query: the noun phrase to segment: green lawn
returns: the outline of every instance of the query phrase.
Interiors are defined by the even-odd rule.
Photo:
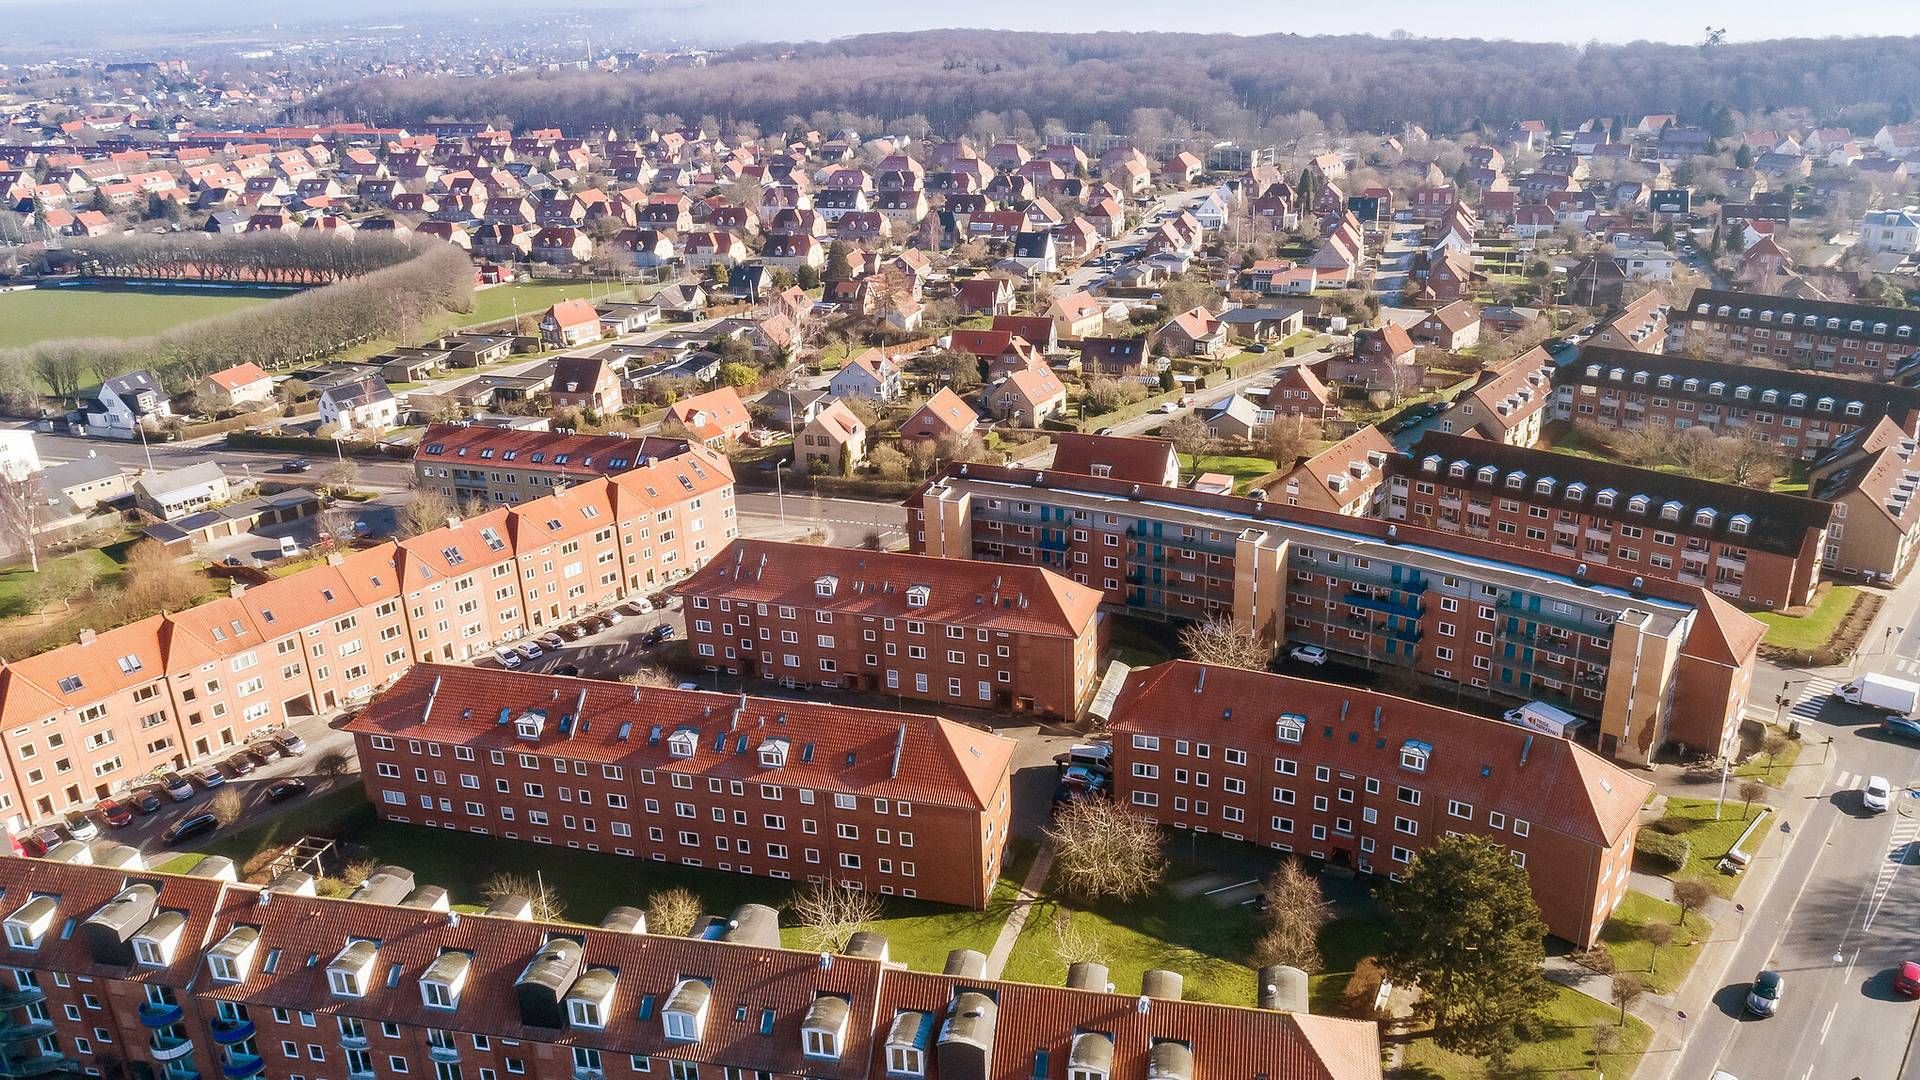
[[[1243,1006],[1255,1001],[1256,975],[1247,962],[1261,927],[1260,915],[1251,904],[1220,909],[1202,897],[1179,899],[1164,885],[1147,897],[1125,904],[1110,902],[1088,905],[1064,899],[1050,885],[1049,889],[1031,910],[1003,974],[1009,980],[1056,985],[1063,982],[1068,964],[1059,954],[1060,922],[1063,918],[1075,933],[1094,942],[1094,958],[1108,966],[1110,980],[1121,993],[1136,993],[1145,971],[1161,967],[1184,975],[1184,998]],[[1169,882],[1190,871],[1175,852],[1175,868],[1168,871]]]
[[[1715,800],[1671,797],[1666,802],[1664,819],[1678,823],[1677,834],[1690,842],[1688,865],[1677,876],[1696,875],[1708,881],[1722,897],[1731,897],[1740,879],[1717,870],[1717,864],[1731,849],[1753,816],[1764,809],[1756,804],[1751,814],[1743,814],[1743,804],[1734,791],[1730,789],[1721,820],[1715,821]]]
[[[1399,1076],[1408,1080],[1479,1080],[1492,1077],[1559,1077],[1631,1076],[1653,1033],[1647,1025],[1630,1015],[1624,1027],[1618,1026],[1619,1010],[1569,988],[1558,987],[1544,1009],[1539,1031],[1523,1039],[1503,1069],[1495,1071],[1486,1062],[1441,1050],[1428,1039],[1419,1037],[1407,1044]],[[1615,1047],[1607,1054],[1595,1055],[1594,1031],[1601,1026],[1612,1030]]]
[[[235,292],[230,295],[181,290],[55,288],[0,293],[0,348],[18,347],[41,341],[75,336],[129,338],[150,335],[183,324],[268,302],[281,294]]]
[[[1110,646],[1112,658],[1133,667],[1153,665],[1173,658],[1179,654],[1178,634],[1174,627],[1167,623],[1122,616],[1109,615]]]
[[[1602,931],[1601,941],[1612,957],[1616,971],[1633,973],[1642,977],[1654,992],[1665,994],[1678,986],[1698,956],[1701,943],[1710,935],[1712,923],[1697,913],[1690,915],[1682,927],[1679,908],[1670,902],[1630,890]],[[1643,928],[1656,923],[1674,929],[1673,941],[1659,950],[1657,958]]]
[[[1360,960],[1377,953],[1386,928],[1386,919],[1374,911],[1335,919],[1322,928],[1318,939],[1323,971],[1309,978],[1310,1011],[1315,1014],[1339,1015],[1346,987]]]
[[[1765,754],[1757,751],[1746,761],[1737,767],[1734,775],[1742,779],[1755,779],[1774,786],[1788,777],[1803,747],[1802,740],[1790,738],[1785,749],[1774,758],[1770,767]]]
[[[474,292],[474,309],[472,313],[461,317],[464,325],[484,323],[519,315],[539,315],[547,308],[562,300],[583,297],[599,300],[607,298],[610,293],[623,293],[631,291],[627,287],[605,282],[578,282],[574,283],[520,283],[490,287]]]
[[[1265,458],[1237,455],[1206,455],[1198,457],[1180,453],[1179,458],[1183,475],[1191,476],[1201,472],[1213,472],[1227,474],[1233,478],[1233,489],[1236,494],[1243,492],[1249,483],[1275,470],[1274,462]]]
[[[1793,616],[1772,612],[1753,612],[1768,628],[1765,638],[1767,644],[1793,651],[1814,652],[1825,648],[1861,596],[1861,591],[1853,586],[1832,585],[1812,611],[1803,615]]]
[[[158,865],[163,872],[185,872],[207,854],[226,855],[243,868],[261,852],[279,849],[304,834],[337,835],[379,862],[397,864],[414,871],[421,883],[445,887],[457,907],[472,911],[484,906],[483,882],[502,868],[529,876],[537,873],[564,900],[566,920],[592,925],[617,904],[643,907],[650,894],[678,886],[696,893],[709,913],[724,914],[749,901],[782,907],[791,889],[780,881],[619,856],[379,821],[357,784],[313,799],[297,812],[212,840],[201,852],[185,853]],[[979,912],[906,899],[886,898],[883,917],[871,927],[888,936],[891,958],[918,970],[940,971],[951,949],[990,950],[1034,853],[1016,841],[987,910]],[[809,948],[802,929],[783,928],[783,943],[793,948]]]
[[[28,588],[35,575],[24,562],[0,572],[0,618],[10,618],[30,613],[29,608]],[[96,582],[99,586],[111,585],[117,581],[122,569],[119,563],[105,552],[97,549],[88,549],[41,561],[42,573],[56,566],[71,565],[84,566],[97,575]]]

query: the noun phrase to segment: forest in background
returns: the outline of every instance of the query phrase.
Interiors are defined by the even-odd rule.
[[[1576,123],[1584,117],[1680,112],[1682,122],[1703,122],[1714,108],[1752,114],[1799,107],[1863,133],[1909,118],[1920,93],[1920,37],[1801,39],[1689,46],[1650,43],[1570,45],[1405,37],[1119,33],[1059,34],[948,30],[865,35],[818,43],[749,46],[721,54],[706,66],[630,72],[562,71],[484,79],[369,79],[321,96],[293,119],[341,118],[394,126],[439,119],[510,121],[514,127],[629,128],[643,119],[755,124],[768,132],[837,127],[947,134],[973,131],[985,113],[1014,131],[1088,130],[1100,125],[1135,135],[1284,139],[1300,137],[1308,113],[1331,131],[1384,131],[1411,120],[1438,134],[1532,118]]]

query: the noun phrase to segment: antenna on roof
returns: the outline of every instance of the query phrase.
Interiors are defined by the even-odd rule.
[[[441,676],[436,675],[428,695],[419,723],[423,725],[429,721],[431,711],[441,685]]]

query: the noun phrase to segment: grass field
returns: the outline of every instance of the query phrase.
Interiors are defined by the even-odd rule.
[[[1265,458],[1224,454],[1199,456],[1179,454],[1182,473],[1209,472],[1221,473],[1232,477],[1235,494],[1243,493],[1249,483],[1275,470],[1275,463]]]
[[[1631,1076],[1652,1035],[1651,1028],[1630,1015],[1625,1026],[1618,1026],[1619,1011],[1572,989],[1558,986],[1543,1010],[1538,1030],[1523,1039],[1503,1068],[1495,1069],[1486,1062],[1441,1050],[1430,1039],[1417,1037],[1407,1044],[1401,1068],[1396,1075],[1410,1080],[1476,1080],[1495,1077],[1584,1078],[1600,1076]],[[1596,1032],[1605,1030],[1608,1053],[1595,1053]]]
[[[0,618],[8,618],[30,613],[30,603],[27,591],[34,575],[26,562],[0,571]],[[50,559],[42,559],[41,564],[43,574],[58,565],[71,564],[83,567],[93,574],[98,585],[105,586],[118,582],[122,566],[102,550],[88,549]]]
[[[1710,933],[1713,923],[1697,913],[1688,916],[1683,927],[1680,923],[1680,910],[1675,904],[1635,891],[1629,891],[1602,931],[1601,940],[1612,958],[1616,971],[1633,973],[1642,977],[1655,993],[1669,993],[1681,983],[1700,951],[1700,946]],[[1671,943],[1661,948],[1656,956],[1644,928],[1657,923],[1670,927],[1674,931]]]
[[[1724,805],[1721,819],[1715,821],[1715,799],[1668,798],[1663,820],[1675,822],[1674,831],[1689,841],[1690,849],[1687,865],[1675,877],[1691,875],[1704,879],[1723,897],[1732,897],[1740,878],[1718,871],[1717,864],[1731,849],[1754,816],[1763,812],[1763,807],[1755,805],[1750,813],[1743,813],[1744,803],[1731,791]],[[1759,840],[1749,843],[1747,850],[1753,854],[1764,840],[1762,835]]]
[[[422,883],[445,887],[455,907],[472,912],[484,907],[483,883],[502,868],[530,877],[537,873],[565,904],[565,920],[594,925],[615,905],[642,906],[652,893],[683,886],[700,898],[706,912],[725,915],[748,901],[783,907],[789,892],[782,882],[706,869],[380,821],[357,783],[344,788],[315,798],[293,812],[250,828],[213,838],[202,851],[179,855],[158,865],[163,872],[186,872],[206,854],[226,855],[243,869],[262,852],[278,850],[304,834],[333,836],[379,862],[397,864],[414,871]],[[976,911],[899,898],[885,898],[883,915],[871,928],[887,935],[891,958],[918,970],[941,971],[950,949],[990,950],[1034,853],[1017,842],[1008,851],[1005,869],[986,911]],[[812,949],[802,928],[785,926],[782,944],[795,948]]]
[[[604,299],[611,293],[625,293],[630,291],[629,287],[603,282],[578,283],[521,283],[497,286],[474,292],[474,312],[458,317],[461,325],[470,325],[503,319],[516,315],[540,315],[547,308],[562,300],[585,297],[597,300]]]
[[[1797,651],[1817,651],[1827,646],[1861,595],[1859,589],[1851,586],[1835,585],[1828,589],[1814,610],[1804,615],[1792,616],[1774,612],[1752,612],[1754,616],[1767,625],[1766,643],[1780,648]]]
[[[0,293],[0,348],[18,347],[45,340],[80,336],[93,337],[131,338],[157,333],[175,326],[265,303],[276,297],[270,294],[211,295],[173,290],[147,290],[59,288]]]

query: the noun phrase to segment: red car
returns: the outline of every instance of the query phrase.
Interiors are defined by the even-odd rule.
[[[133,812],[127,805],[117,800],[109,798],[101,801],[98,805],[98,812],[110,827],[121,827],[127,825],[133,820]]]
[[[1920,962],[1908,961],[1902,963],[1897,971],[1893,981],[1893,987],[1896,992],[1909,997],[1920,997]]]

